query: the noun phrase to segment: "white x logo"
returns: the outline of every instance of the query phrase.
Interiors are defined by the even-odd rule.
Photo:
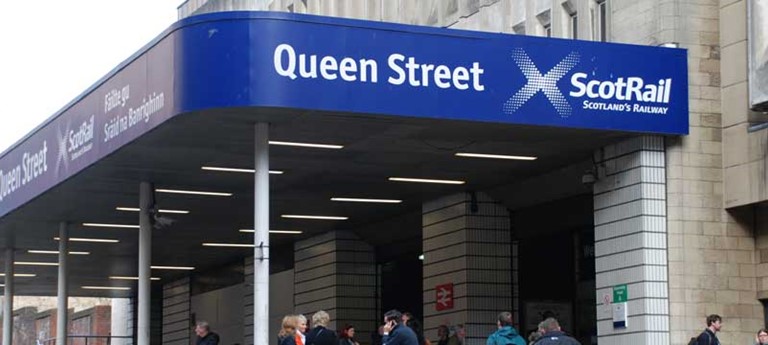
[[[69,131],[69,123],[66,129],[62,134],[61,128],[58,129],[57,137],[58,145],[58,152],[55,171],[56,177],[60,177],[60,172],[62,165],[66,173],[68,170],[69,157],[67,149],[67,134]]]
[[[557,86],[557,82],[579,62],[579,54],[573,51],[543,76],[539,70],[522,48],[514,48],[512,56],[515,61],[527,80],[526,84],[510,98],[506,101],[503,108],[505,113],[511,115],[521,107],[531,98],[540,91],[544,93],[550,103],[562,117],[566,117],[570,115],[572,110],[570,105],[565,98]]]

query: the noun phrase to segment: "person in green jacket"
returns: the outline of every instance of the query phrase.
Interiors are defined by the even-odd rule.
[[[526,345],[526,341],[521,337],[516,329],[512,325],[512,314],[508,312],[503,312],[499,314],[497,321],[498,330],[489,336],[486,345]]]

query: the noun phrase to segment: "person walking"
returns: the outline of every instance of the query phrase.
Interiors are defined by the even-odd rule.
[[[526,341],[521,337],[516,329],[512,325],[512,314],[508,312],[503,312],[498,315],[497,322],[497,330],[488,337],[486,344],[489,345],[526,345]]]
[[[553,317],[549,317],[540,324],[543,329],[544,333],[542,337],[533,344],[540,345],[581,345],[578,341],[562,332],[561,328],[557,320]]]
[[[337,337],[334,331],[327,329],[327,327],[330,321],[330,317],[328,313],[322,310],[320,310],[313,314],[312,319],[312,324],[314,327],[306,336],[306,345],[337,345]]]
[[[219,337],[217,333],[211,332],[209,324],[205,321],[201,321],[196,323],[195,332],[197,336],[197,340],[196,345],[219,345]]]
[[[438,340],[438,341],[437,345],[448,345],[449,335],[449,327],[446,325],[440,325],[437,330]]]
[[[360,345],[355,339],[355,329],[353,325],[347,324],[341,331],[339,336],[338,345]]]
[[[390,310],[384,314],[384,321],[382,345],[419,345],[419,343],[416,335],[411,328],[402,323],[402,314],[396,310]]]
[[[711,314],[706,318],[707,328],[697,337],[696,341],[696,345],[720,345],[719,339],[717,338],[716,333],[720,331],[722,324],[722,319],[719,315],[715,314]]]
[[[280,331],[278,333],[278,340],[277,345],[297,345],[296,339],[297,333],[296,335],[297,324],[298,318],[293,315],[287,315],[283,318]]]

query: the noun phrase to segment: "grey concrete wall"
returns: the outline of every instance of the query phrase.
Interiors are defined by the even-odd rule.
[[[190,311],[195,317],[195,322],[204,321],[209,323],[211,330],[220,336],[220,344],[243,344],[244,340],[244,325],[243,292],[246,288],[245,284],[239,284],[227,287],[192,296],[190,300]],[[196,338],[195,332],[190,332],[193,342]]]
[[[757,114],[752,114],[749,109],[747,65],[748,36],[747,31],[747,0],[729,0],[719,2],[721,61],[720,69],[721,75],[723,148],[725,207],[729,208],[742,206],[768,200],[768,170],[766,158],[768,154],[768,129],[749,133],[747,129]]]
[[[329,328],[334,330],[348,323],[355,325],[356,332],[361,335],[359,339],[366,343],[366,336],[378,328],[380,317],[376,312],[377,299],[376,292],[376,263],[374,248],[349,231],[332,231],[311,238],[296,242],[294,256],[295,285],[294,296],[295,311],[305,315],[310,319],[312,314],[319,310],[323,310],[329,313],[331,320]]]
[[[465,324],[466,336],[465,345],[485,344],[486,337],[496,329],[495,321],[499,313],[504,311],[513,312],[512,305],[518,305],[516,292],[520,289],[513,280],[512,253],[512,236],[509,213],[501,204],[480,193],[476,194],[474,204],[470,193],[462,193],[434,200],[423,205],[423,249],[424,331],[427,338],[437,341],[437,328],[442,324],[450,325]],[[453,308],[441,310],[436,306],[436,287],[448,283],[453,284]]]
[[[162,345],[188,345],[190,341],[192,334],[190,326],[190,280],[188,277],[172,282],[163,285],[162,336]]]
[[[295,313],[293,296],[294,294],[294,272],[292,269],[270,275],[269,308],[269,335],[268,339],[272,340],[277,339],[277,334],[281,327],[282,318],[286,315]],[[253,315],[254,311],[253,300],[253,258],[245,258],[245,286],[242,291],[243,297],[241,305],[243,309],[242,314],[243,319],[242,323],[243,331],[243,345],[253,345]]]
[[[670,344],[668,280],[665,150],[663,137],[638,137],[606,147],[595,153],[598,169],[598,180],[594,186],[595,257],[598,340],[601,345]],[[627,328],[613,328],[612,306],[602,304],[605,296],[613,297],[613,288],[619,285],[627,285]]]

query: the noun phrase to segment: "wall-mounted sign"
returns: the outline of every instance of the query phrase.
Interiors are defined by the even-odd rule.
[[[453,309],[454,305],[453,284],[448,282],[447,284],[443,284],[435,286],[435,311],[441,311],[451,309]]]

